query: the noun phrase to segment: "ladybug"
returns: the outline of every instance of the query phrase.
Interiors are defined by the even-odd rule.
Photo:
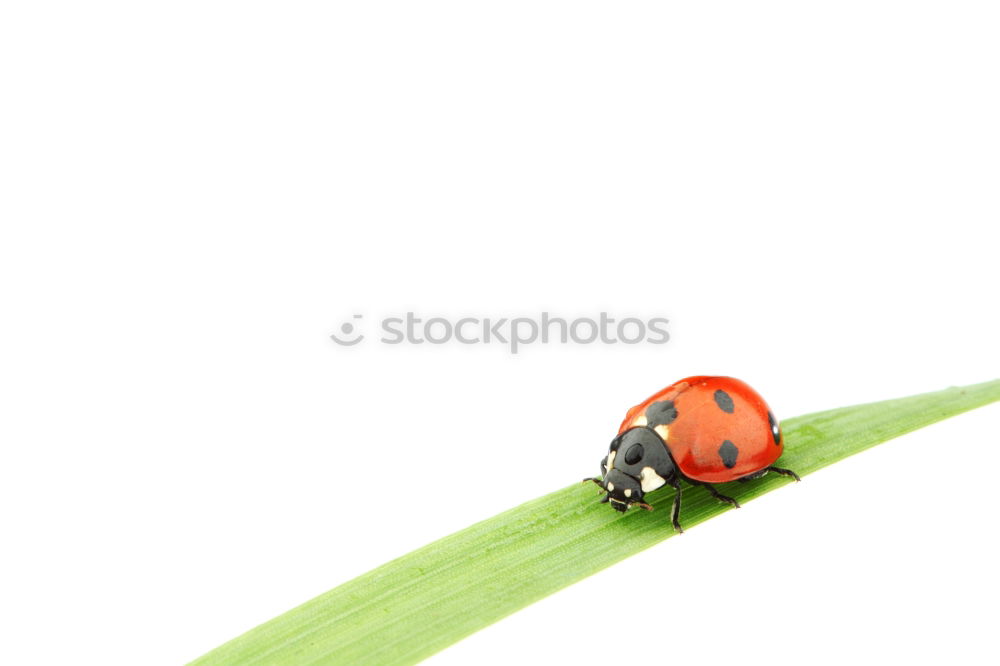
[[[738,508],[738,501],[719,492],[710,484],[757,479],[771,472],[800,479],[796,472],[773,465],[783,453],[783,440],[780,425],[761,396],[743,381],[731,377],[695,376],[678,381],[629,410],[601,465],[602,477],[588,478],[607,492],[602,500],[621,513],[634,505],[650,511],[651,506],[643,501],[645,494],[668,484],[675,489],[671,518],[675,531],[683,532],[679,520],[682,479],[693,485],[703,485],[714,498]]]

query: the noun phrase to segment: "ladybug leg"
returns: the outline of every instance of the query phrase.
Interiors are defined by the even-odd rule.
[[[797,482],[802,480],[801,479],[798,474],[791,470],[772,466],[770,466],[765,470],[769,471],[774,472],[781,475],[793,477]]]
[[[699,482],[699,484],[706,488],[713,497],[721,501],[731,505],[738,509],[741,506],[737,500],[731,497],[724,495],[716,490],[710,483]]]
[[[670,483],[675,489],[675,495],[672,508],[671,517],[672,524],[677,533],[684,533],[682,528],[679,521],[679,515],[681,507],[681,498],[682,492],[679,479],[674,478]]]

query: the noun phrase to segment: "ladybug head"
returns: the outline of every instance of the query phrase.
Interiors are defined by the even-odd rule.
[[[675,479],[676,471],[668,450],[660,436],[648,427],[634,427],[615,438],[611,443],[608,454],[601,462],[602,478],[592,479],[608,493],[601,501],[610,503],[611,507],[620,512],[624,512],[634,505],[649,510],[653,508],[642,500],[646,494]]]
[[[616,469],[612,469],[605,476],[601,485],[608,492],[601,501],[609,503],[611,507],[620,512],[625,512],[630,506],[635,505],[648,509],[652,508],[642,501],[644,495],[639,480]]]

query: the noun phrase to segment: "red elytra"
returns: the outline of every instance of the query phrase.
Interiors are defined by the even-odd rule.
[[[648,422],[647,411],[654,403],[672,403],[676,416],[669,422],[652,428],[663,438],[678,470],[686,479],[710,483],[734,481],[767,469],[782,455],[784,448],[780,428],[764,399],[751,387],[739,379],[717,376],[694,376],[679,381],[656,393],[629,410],[619,429],[620,434],[634,427],[646,426]]]

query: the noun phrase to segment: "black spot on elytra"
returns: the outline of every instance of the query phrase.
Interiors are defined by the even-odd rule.
[[[735,466],[738,454],[738,448],[729,440],[725,440],[719,448],[718,452],[726,468],[731,468]]]
[[[778,445],[781,443],[781,433],[779,425],[776,420],[773,414],[769,410],[768,414],[768,418],[771,429],[772,436],[775,444]]]
[[[731,395],[720,389],[714,392],[714,400],[721,410],[730,414],[734,412],[734,404]]]
[[[677,418],[678,413],[673,401],[659,401],[651,404],[647,409],[645,413],[647,420],[647,426],[653,428],[659,425],[669,425]]]
[[[634,443],[626,452],[624,459],[627,464],[636,464],[641,460],[644,454],[644,449],[641,443]]]

